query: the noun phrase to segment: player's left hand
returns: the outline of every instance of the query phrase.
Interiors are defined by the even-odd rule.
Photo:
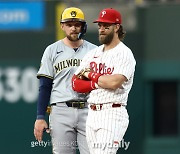
[[[77,75],[76,74],[77,78],[84,80],[88,79],[85,75],[85,73],[90,72],[92,70],[89,68],[84,68],[86,69],[82,69]]]

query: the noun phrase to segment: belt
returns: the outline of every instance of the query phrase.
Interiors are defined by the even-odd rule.
[[[82,102],[78,101],[80,102],[76,102],[72,101],[74,102],[70,101],[66,101],[68,102],[59,102],[62,103],[66,103],[67,106],[70,107],[81,109],[87,107],[86,104],[86,102]],[[52,106],[57,105],[57,103],[53,103],[53,104],[50,105]]]
[[[92,110],[97,111],[102,110],[103,105],[106,105],[104,104],[91,104],[90,107]],[[113,108],[118,107],[124,106],[126,105],[119,104],[115,104],[113,103],[111,107]]]

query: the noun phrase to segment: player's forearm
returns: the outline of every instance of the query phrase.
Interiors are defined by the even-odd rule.
[[[93,90],[94,89],[96,89],[96,84],[95,86],[96,83],[92,81],[83,80],[76,77],[76,76],[75,74],[72,78],[72,89],[77,92],[82,93],[87,93]]]
[[[99,77],[98,81],[97,85],[98,83],[98,87],[99,85],[100,87],[109,89],[116,90],[117,88],[121,88],[123,83],[127,80],[126,79],[123,75],[103,75]]]
[[[95,79],[95,81],[98,85],[99,87],[104,88],[110,89],[114,90],[118,88],[121,88],[123,83],[127,80],[125,76],[119,74],[111,75],[101,75],[98,73],[95,73],[94,77],[89,77],[91,76],[90,73],[91,72],[86,72],[85,71],[84,76],[94,81]],[[95,75],[97,74],[97,76]]]
[[[44,119],[46,111],[50,98],[52,86],[52,80],[45,77],[41,77],[40,79],[39,94],[37,105],[37,119]]]

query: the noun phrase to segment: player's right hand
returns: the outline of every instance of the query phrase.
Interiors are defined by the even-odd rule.
[[[47,130],[48,126],[45,120],[43,119],[38,119],[35,121],[34,128],[34,135],[36,139],[36,140],[41,141],[42,141],[43,132],[45,129],[47,133],[49,133],[49,129],[48,128]]]

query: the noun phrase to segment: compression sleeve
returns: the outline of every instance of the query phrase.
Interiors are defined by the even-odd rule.
[[[84,80],[77,78],[75,74],[72,78],[72,89],[77,92],[82,93],[87,93],[93,90],[94,89],[96,89],[96,83],[94,81]]]
[[[49,78],[45,77],[40,77],[39,93],[37,105],[37,119],[44,119],[45,117],[46,110],[49,102],[50,101],[50,97],[52,88],[52,82],[53,80]]]

